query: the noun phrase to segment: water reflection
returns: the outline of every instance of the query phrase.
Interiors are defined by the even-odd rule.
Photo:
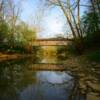
[[[16,61],[9,61],[0,63],[1,67],[0,65],[0,100],[15,100],[17,99],[16,96],[18,94],[19,90],[23,89],[25,87],[29,84],[34,84],[32,83],[36,80],[32,77],[33,73],[32,75],[31,70],[28,70],[28,61],[25,65],[24,61],[26,60],[21,60]]]
[[[20,93],[20,100],[64,100],[68,99],[68,98],[70,94],[70,92],[73,86],[73,81],[71,79],[73,78],[64,72],[52,72],[46,71],[48,72],[42,71],[44,72],[37,72],[36,75],[37,81],[35,85],[31,85],[30,87],[30,85],[26,88]],[[66,77],[67,75],[67,79]]]
[[[55,72],[49,71],[51,72],[41,72],[37,73],[37,76],[41,81],[50,83],[51,84],[62,84],[67,83],[73,79],[72,77],[64,72]]]
[[[36,63],[38,61],[35,62],[35,59],[30,58],[32,59],[27,58],[29,59],[22,59],[10,61],[0,62],[0,100],[67,100],[69,96],[71,91],[74,84],[74,78],[71,76],[66,72],[47,71],[37,71],[31,70],[31,67],[35,65],[33,64]],[[38,64],[38,66],[41,66],[41,64]]]

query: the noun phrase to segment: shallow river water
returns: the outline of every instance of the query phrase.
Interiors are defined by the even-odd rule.
[[[84,100],[84,96],[80,96],[82,97],[79,99],[78,98],[79,95],[74,93],[74,97],[73,98],[72,91],[73,93],[73,88],[75,88],[75,79],[71,73],[70,71],[49,71],[41,70],[43,71],[38,70],[34,70],[34,65],[35,67],[37,66],[41,67],[42,66],[47,67],[49,66],[63,67],[63,62],[59,61],[59,62],[56,60],[52,58],[51,59],[46,58],[41,60],[39,58],[38,60],[30,58],[26,59],[25,57],[25,59],[21,59],[8,61],[0,62],[0,100]],[[62,66],[61,65],[62,63]]]

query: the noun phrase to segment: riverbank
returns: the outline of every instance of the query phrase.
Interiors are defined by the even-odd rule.
[[[23,58],[28,57],[32,56],[30,55],[32,54],[24,54],[12,53],[14,54],[4,53],[0,52],[0,61],[10,60]]]
[[[73,72],[73,73],[77,79],[79,83],[79,89],[80,89],[82,94],[86,95],[86,97],[87,99],[85,100],[100,100],[100,64],[99,62],[91,61],[87,60],[87,54],[85,55],[86,54],[79,56],[70,56],[66,61],[66,69],[69,71]]]

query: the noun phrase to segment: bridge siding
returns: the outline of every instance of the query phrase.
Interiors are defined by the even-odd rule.
[[[56,46],[59,45],[57,46],[62,45],[67,45],[68,43],[69,42],[64,40],[60,41],[56,40],[58,41],[54,40],[56,41],[47,40],[49,41],[45,40],[47,41],[42,40],[44,41],[36,41],[38,40],[34,41],[33,40],[32,45],[37,46],[37,45],[42,46],[46,46],[44,45],[50,46],[54,46],[52,45]]]

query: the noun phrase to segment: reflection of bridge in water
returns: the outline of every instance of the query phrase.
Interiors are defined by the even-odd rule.
[[[70,39],[65,39],[67,38],[61,39],[54,39],[50,38],[52,39],[41,39],[33,40],[31,43],[31,45],[36,46],[63,46],[67,45],[69,41],[73,41]]]
[[[53,63],[37,63],[32,65],[32,70],[44,70],[51,71],[49,70],[58,71],[65,71],[66,69],[65,65],[63,64],[61,64],[57,63],[59,64]]]

